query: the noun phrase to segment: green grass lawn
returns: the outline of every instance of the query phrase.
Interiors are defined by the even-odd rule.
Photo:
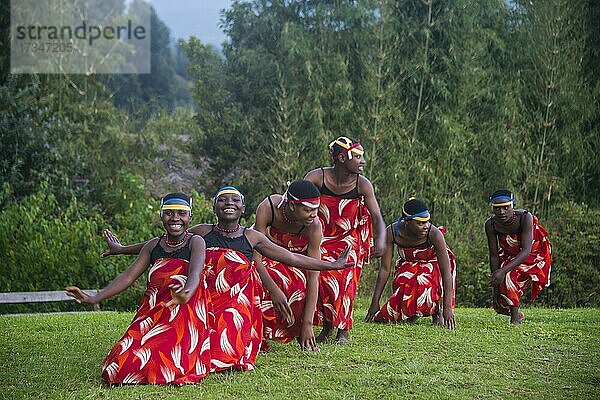
[[[141,386],[107,387],[100,378],[100,363],[115,341],[119,339],[132,319],[133,314],[111,312],[22,316],[0,316],[0,392],[4,399],[20,398],[85,399],[228,399],[364,399],[413,398],[434,399],[463,398],[541,398],[545,399],[600,398],[600,309],[576,309],[560,310],[533,308],[525,309],[526,319],[522,326],[509,326],[507,317],[497,315],[490,309],[456,309],[458,328],[454,331],[432,327],[429,318],[412,325],[363,324],[365,302],[358,302],[351,344],[344,346],[330,344],[322,345],[320,354],[302,352],[295,343],[284,345],[274,344],[270,352],[259,354],[255,371],[212,374],[196,385],[180,387],[162,386]]]

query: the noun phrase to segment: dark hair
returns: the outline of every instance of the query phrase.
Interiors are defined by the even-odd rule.
[[[348,150],[345,148],[337,143],[335,143],[339,141],[344,143],[348,146],[352,146],[358,144],[359,142],[351,138],[343,136],[341,136],[329,144],[329,153],[332,158],[336,157],[341,153]]]
[[[312,182],[305,180],[298,180],[293,182],[289,185],[287,190],[288,194],[292,196],[297,199],[309,199],[319,197],[320,193],[318,189]]]
[[[514,193],[507,189],[498,189],[491,194],[488,199],[491,203],[495,198],[500,197],[505,197],[510,198],[514,203]]]
[[[403,216],[409,216],[414,215],[421,212],[428,211],[429,209],[426,204],[422,201],[418,199],[414,198],[410,199],[404,203],[403,208]]]
[[[162,204],[164,204],[166,200],[167,201],[173,199],[182,200],[191,206],[191,197],[181,192],[174,192],[166,195],[162,198],[161,203]]]

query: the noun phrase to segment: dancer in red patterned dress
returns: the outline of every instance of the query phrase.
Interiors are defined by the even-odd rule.
[[[239,221],[245,209],[244,197],[235,187],[227,186],[216,191],[213,202],[213,209],[219,221],[215,224],[200,224],[190,228],[190,232],[201,235],[206,243],[206,257],[205,274],[210,300],[209,308],[214,314],[214,322],[210,335],[211,372],[233,369],[252,370],[262,339],[262,314],[260,310],[260,297],[262,290],[258,277],[257,269],[265,267],[257,266],[253,261],[253,251],[286,264],[300,268],[316,270],[349,268],[353,262],[346,262],[348,255],[348,249],[340,254],[337,260],[328,262],[294,253],[273,243],[263,234],[253,229],[240,226]],[[105,234],[109,248],[108,254],[135,254],[143,244],[122,246],[108,230]]]
[[[318,283],[319,273],[315,271],[305,271],[254,253],[256,262],[263,262],[269,275],[261,279],[267,291],[261,305],[264,323],[264,338],[286,343],[297,338],[301,348],[318,351],[313,330],[313,323],[318,293]],[[283,195],[275,194],[269,196],[258,205],[254,229],[265,234],[274,243],[293,252],[307,255],[317,259],[321,258],[320,247],[322,236],[322,229],[317,213],[320,193],[313,183],[303,180],[292,182]]]
[[[356,264],[352,267],[341,271],[327,271],[320,274],[317,310],[318,323],[323,325],[323,329],[317,338],[317,342],[324,342],[332,335],[334,328],[337,328],[336,341],[343,344],[349,341],[349,331],[352,327],[352,309],[362,268],[372,255],[380,257],[385,247],[385,225],[370,181],[361,174],[365,165],[364,148],[356,141],[343,136],[329,144],[329,153],[333,161],[333,167],[316,169],[309,172],[304,179],[311,181],[319,188],[321,195],[321,203],[318,214],[323,226],[322,259],[327,260],[334,259],[347,246],[352,247],[348,258]],[[375,241],[373,241],[373,228],[375,232]]]
[[[205,243],[202,237],[191,234],[187,231],[191,217],[191,199],[183,193],[172,193],[164,197],[161,203],[161,219],[166,232],[162,237],[154,238],[145,244],[135,261],[106,287],[93,296],[88,296],[76,286],[66,287],[66,293],[81,303],[96,303],[120,293],[127,288],[149,267],[147,287],[132,323],[104,360],[102,371],[103,380],[111,384],[181,384],[196,383],[208,374],[210,368],[209,327],[212,323],[210,315],[207,311],[208,295],[205,282],[201,277],[205,259]]]
[[[444,227],[438,228],[429,222],[430,214],[427,206],[422,201],[412,198],[404,204],[401,219],[387,227],[387,245],[382,260],[372,300],[365,320],[379,322],[412,322],[423,316],[432,316],[433,324],[455,329],[454,306],[456,259],[444,240]],[[394,245],[398,246],[398,258],[392,286],[392,296],[380,309],[379,302],[384,288],[390,274]]]
[[[550,284],[550,274],[552,258],[551,246],[546,231],[539,223],[537,217],[526,210],[514,209],[514,195],[510,190],[502,189],[493,193],[490,198],[493,214],[485,223],[485,230],[488,241],[488,245],[492,278],[491,282],[493,289],[493,307],[499,314],[510,315],[511,324],[520,324],[525,316],[519,310],[520,299],[525,291],[531,286],[531,300],[533,301],[541,290]]]

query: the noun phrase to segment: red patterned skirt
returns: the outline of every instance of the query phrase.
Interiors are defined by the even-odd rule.
[[[214,320],[210,334],[211,372],[233,369],[246,370],[252,370],[261,344],[263,326],[260,304],[261,285],[254,264],[249,261],[247,257],[240,252],[231,249],[210,247],[206,251],[206,279]]]
[[[494,309],[500,313],[506,314],[511,306],[518,307],[524,291],[531,287],[531,300],[533,301],[542,289],[549,286],[552,257],[552,250],[547,233],[539,223],[537,217],[533,216],[533,241],[531,253],[523,263],[507,273],[504,280],[500,286],[500,295],[498,301],[493,304]],[[502,268],[512,261],[521,249],[521,234],[498,235],[499,255]]]
[[[355,199],[342,199],[335,196],[321,195],[321,203],[318,214],[323,227],[323,240],[321,244],[322,259],[326,261],[335,261],[339,255],[346,247],[350,246],[348,260],[354,262],[354,266],[341,270],[321,271],[319,281],[319,296],[317,304],[317,314],[315,323],[321,325],[326,322],[339,329],[350,330],[352,326],[352,310],[363,265],[369,261],[373,248],[373,238],[371,222],[371,218],[362,196]]]
[[[132,322],[121,339],[117,342],[104,361],[102,367],[102,379],[111,384],[181,384],[196,383],[209,373],[211,356],[210,351],[209,327],[212,323],[212,316],[208,311],[208,295],[204,279],[201,279],[197,290],[188,302],[169,309],[163,305],[172,299],[169,284],[185,284],[188,272],[188,260],[175,258],[160,258],[149,269],[147,288]]]

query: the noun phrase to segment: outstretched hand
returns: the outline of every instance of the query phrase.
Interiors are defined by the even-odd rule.
[[[109,230],[106,228],[103,232],[103,236],[105,239],[109,250],[104,251],[101,255],[101,257],[106,257],[112,255],[116,255],[121,254],[123,247],[117,237]]]
[[[337,259],[337,260],[332,263],[332,269],[343,269],[354,266],[356,264],[355,263],[351,261],[347,261],[348,255],[350,250],[350,246],[347,246],[340,254]]]
[[[298,341],[302,350],[311,350],[315,352],[321,352],[317,346],[316,340],[314,335],[313,328],[311,323],[304,323],[302,327],[300,336],[298,339]]]
[[[454,314],[452,309],[450,308],[448,309],[444,309],[443,314],[444,322],[443,326],[446,328],[451,329],[455,329],[456,325]]]
[[[87,304],[92,304],[96,303],[95,298],[92,296],[87,295],[85,292],[78,287],[74,286],[70,286],[65,288],[65,291],[68,296],[74,298],[77,303],[82,304],[82,303]]]

